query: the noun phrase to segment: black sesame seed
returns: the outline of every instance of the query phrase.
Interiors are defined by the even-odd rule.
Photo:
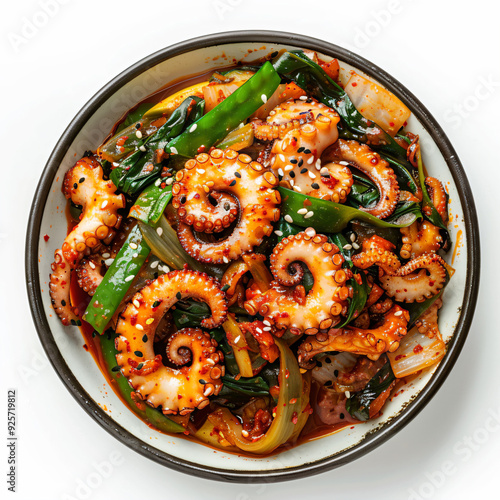
[[[298,165],[300,168],[303,164],[303,160],[302,157],[299,161]]]
[[[292,171],[291,170],[289,174],[291,178],[295,178],[296,175],[295,172]]]
[[[143,368],[144,364],[145,363],[141,363],[137,366],[137,370],[141,370]]]
[[[317,361],[316,365],[319,369],[320,368],[322,367],[322,363],[319,361]]]
[[[230,288],[229,284],[224,285],[221,289],[221,290],[225,292]]]
[[[139,122],[135,124],[135,128],[138,129],[142,128],[141,127],[141,123]]]
[[[325,362],[329,364],[330,362],[331,364],[331,359],[328,357],[326,357],[325,360]]]
[[[235,185],[236,184],[236,180],[234,180],[228,185],[231,187]]]
[[[235,176],[238,178],[241,178],[241,174],[239,172],[235,172]]]
[[[66,301],[65,300],[61,300],[61,302],[62,306],[66,306]]]
[[[277,56],[279,52],[278,51],[274,51],[270,56],[270,58],[273,58]]]
[[[183,295],[179,292],[176,293],[176,298],[179,300],[181,300],[182,296]]]
[[[339,371],[338,370],[334,370],[334,376],[337,377],[338,377],[339,373]]]
[[[344,413],[340,413],[339,417],[340,415],[340,419],[344,419],[345,417]]]
[[[332,385],[334,383],[330,380],[329,380],[327,381],[326,381],[324,385],[326,386],[324,387],[328,387]]]
[[[306,154],[310,154],[311,152],[311,150],[309,149],[305,149],[304,152]]]
[[[85,177],[83,177],[79,179],[79,183],[83,183],[85,181]]]
[[[297,151],[299,153],[303,152],[305,149],[304,147],[300,147]]]
[[[76,183],[73,184],[74,189],[77,189],[78,188],[78,184]]]
[[[300,172],[302,174],[306,173],[308,169],[304,167],[304,168],[301,169]]]
[[[144,334],[143,338],[142,336],[142,341],[145,342],[149,341],[148,340],[148,338],[147,334]]]
[[[201,385],[205,385],[207,382],[203,379],[199,379],[199,382]]]
[[[157,279],[159,275],[158,272],[155,272],[154,275],[154,279]]]
[[[97,332],[95,329],[92,333],[92,338],[95,338],[97,336]]]
[[[134,354],[138,357],[142,357],[143,355],[143,353],[142,352],[137,350],[138,351],[134,351]]]
[[[315,182],[316,183],[312,183],[311,186],[313,189],[319,189],[319,184]]]
[[[292,164],[297,164],[298,162],[298,160],[294,158],[295,159],[291,159],[290,162]]]
[[[118,366],[114,366],[111,370],[112,372],[116,372],[120,371],[120,367]]]
[[[160,301],[156,300],[153,304],[153,306],[151,307],[155,308],[159,306],[160,305]]]

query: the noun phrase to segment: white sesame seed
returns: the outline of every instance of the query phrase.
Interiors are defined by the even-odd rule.
[[[157,268],[159,263],[159,261],[153,261],[150,266],[153,269]]]
[[[325,274],[326,276],[330,276],[334,275],[336,271],[334,270],[329,270],[331,271],[327,271]]]
[[[394,316],[400,316],[404,313],[400,310],[396,312],[395,311]]]
[[[162,236],[163,232],[163,229],[160,227],[159,226],[156,230],[157,234],[160,236]]]
[[[206,173],[205,172],[205,170],[203,169],[196,169],[197,173],[202,174]]]
[[[140,308],[140,302],[136,299],[133,300],[133,304],[136,308]]]
[[[105,201],[103,201],[101,205],[101,209],[103,209],[107,206],[108,202],[106,199]]]
[[[309,98],[306,96],[300,96],[300,98],[298,99],[305,101]]]
[[[227,264],[228,262],[229,264],[229,259],[225,256],[223,256],[223,262]]]
[[[284,216],[285,221],[289,223],[293,223],[293,221],[292,217],[288,214]]]
[[[240,340],[241,336],[240,335],[234,339],[234,343],[237,344]]]
[[[141,139],[142,137],[142,132],[139,130],[137,130],[135,134],[138,139]]]
[[[349,400],[350,396],[351,396],[350,391],[345,391],[345,395],[347,399],[348,398]]]
[[[243,429],[241,432],[242,436],[246,438],[249,436],[249,432]]]
[[[142,144],[139,148],[140,151],[145,152],[146,150],[145,146],[143,145]]]
[[[314,161],[314,156],[312,156],[307,160],[307,164],[312,164]]]
[[[298,186],[294,186],[294,190],[298,191],[296,192],[301,192],[301,188]]]
[[[89,262],[89,267],[90,265],[91,269],[95,269],[96,267],[94,263],[90,261]]]
[[[125,279],[126,282],[132,281],[134,278],[134,276],[132,275],[128,276]]]
[[[315,165],[317,170],[320,170],[321,168],[321,159],[318,158],[316,161]]]
[[[265,327],[264,326],[263,331],[271,331],[271,327]]]
[[[314,211],[308,211],[306,215],[304,215],[305,220],[306,219],[312,217],[314,215]]]
[[[144,329],[142,325],[138,324],[136,324],[136,329],[139,329],[137,330],[143,331]]]
[[[265,105],[266,102],[267,104],[267,96],[264,94],[261,95],[261,99]]]
[[[308,211],[307,208],[304,208],[297,210],[297,213],[301,215],[303,215],[307,214]]]
[[[355,250],[358,250],[360,248],[359,243],[358,245],[355,241],[352,245]]]
[[[320,171],[321,174],[326,175],[324,174],[329,174],[329,171],[327,167],[322,167]]]
[[[209,358],[207,358],[207,362],[212,365],[215,365],[215,361],[213,359]]]
[[[278,170],[278,174],[282,177],[284,176],[284,173],[282,169],[280,167]]]
[[[119,166],[121,164],[118,162],[114,162],[111,164],[115,167]]]
[[[273,232],[275,233],[275,234],[280,237],[283,235],[283,232],[279,230],[277,230]]]
[[[293,187],[295,183],[296,182],[292,179],[289,180],[290,186],[291,186]]]
[[[133,256],[133,258],[137,258],[138,257],[138,253],[134,253]]]
[[[256,331],[259,333],[262,333],[262,329],[261,329],[258,327],[256,327]]]
[[[285,172],[292,170],[294,168],[293,165],[289,164],[290,165],[286,165],[285,168]]]
[[[197,125],[196,123],[194,124],[190,127],[189,132],[193,133],[191,132],[193,132],[197,129]]]
[[[350,238],[351,242],[355,242],[356,241],[356,237],[355,233],[351,233]]]
[[[110,257],[110,254],[106,252],[107,253],[103,253],[102,256],[105,260],[106,259]]]
[[[343,246],[343,249],[346,250],[350,250],[352,249],[352,245],[351,244],[347,244]]]
[[[105,265],[108,267],[110,267],[114,261],[114,259],[110,258],[105,260]]]
[[[171,185],[173,182],[174,181],[173,177],[171,177],[167,179],[165,183],[167,184],[165,185]]]
[[[129,244],[130,248],[134,249],[134,250],[138,248],[138,245],[136,243],[132,242]]]
[[[308,174],[311,179],[315,179],[317,177],[316,174],[315,175],[312,171],[308,171]]]
[[[158,186],[161,184],[161,180],[160,178],[155,181],[155,186],[159,187]]]
[[[263,324],[265,324],[267,326],[271,326],[271,323],[267,320],[263,320]]]
[[[305,232],[309,237],[314,237],[316,234],[316,232],[314,228],[312,227],[310,227],[306,229]]]
[[[241,122],[238,127],[239,129],[240,127],[240,129],[244,127],[245,124],[242,122]]]
[[[174,146],[170,147],[170,149],[171,153],[175,155],[175,154],[179,154],[178,153],[177,149]]]
[[[278,156],[281,161],[284,162],[286,161],[285,156],[283,154],[279,154]]]
[[[346,166],[347,166],[350,164],[346,161],[339,161],[339,164]]]

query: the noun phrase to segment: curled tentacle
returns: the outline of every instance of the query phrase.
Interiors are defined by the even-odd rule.
[[[185,169],[178,172],[173,189],[173,206],[177,208],[180,221],[177,230],[179,240],[184,249],[194,258],[202,262],[220,264],[236,259],[242,254],[250,251],[261,243],[264,237],[270,235],[273,229],[271,223],[278,220],[280,212],[278,207],[281,200],[276,187],[279,181],[272,172],[265,170],[261,164],[253,161],[248,155],[240,154],[230,149],[223,151],[215,148],[208,154],[203,153],[186,163]],[[211,221],[205,220],[205,216],[210,212],[210,208],[201,216],[204,201],[211,206],[207,196],[213,192],[223,192],[237,198],[239,206],[239,217],[230,235],[220,241],[208,242],[195,233],[196,229],[213,231],[215,227],[226,223],[218,219]]]
[[[104,180],[102,168],[98,161],[93,158],[85,157],[78,161],[65,175],[63,183],[63,191],[66,198],[70,198],[76,204],[82,206],[82,214],[79,222],[67,236],[60,249],[56,250],[53,262],[49,288],[53,307],[63,324],[74,323],[78,321],[76,311],[72,310],[70,299],[70,288],[71,270],[75,268],[86,252],[98,246],[101,241],[108,243],[110,239],[115,233],[115,229],[119,227],[121,218],[117,211],[125,206],[124,196],[115,194],[116,188],[112,182]]]
[[[338,136],[337,124],[340,118],[335,110],[309,98],[308,100],[290,100],[273,110],[274,114],[267,119],[280,124],[275,126],[277,131],[274,135],[270,133],[270,137],[275,138],[269,157],[269,165],[281,175],[282,185],[306,194],[327,199],[333,199],[335,186],[338,182],[343,183],[343,190],[349,190],[353,180],[345,173],[332,167],[330,176],[335,179],[340,176],[339,182],[323,180],[318,173],[320,166],[319,160],[323,151],[337,140]],[[342,190],[339,188],[337,194],[340,199]],[[286,129],[286,123],[290,124],[291,130]]]
[[[355,266],[362,269],[366,269],[376,264],[388,274],[393,274],[401,265],[399,260],[393,251],[397,247],[388,241],[376,235],[374,235],[363,242],[362,251],[352,257],[352,261]]]
[[[103,278],[103,260],[101,256],[96,254],[95,254],[83,259],[79,264],[75,270],[80,288],[84,290],[88,295],[93,296],[96,290]]]
[[[401,257],[405,259],[415,258],[425,253],[435,253],[440,249],[443,242],[443,239],[440,233],[440,229],[429,221],[425,220],[421,222],[417,221],[407,227],[399,229],[402,235],[402,246],[400,252]]]
[[[218,393],[223,385],[220,379],[224,372],[224,367],[220,362],[223,358],[223,354],[216,350],[217,344],[210,336],[198,329],[184,329],[173,335],[168,342],[166,355],[171,362],[178,365],[191,361],[191,365],[176,369],[169,368],[162,363],[162,355],[155,353],[153,344],[156,330],[162,318],[173,305],[179,300],[190,297],[207,302],[212,312],[212,316],[201,321],[201,325],[206,328],[213,328],[222,324],[227,314],[227,307],[224,295],[216,280],[203,273],[186,270],[170,272],[160,277],[137,293],[122,314],[116,329],[118,336],[115,342],[118,353],[116,358],[122,372],[141,399],[146,399],[149,404],[155,407],[161,406],[165,414],[175,413],[186,414],[208,405],[208,396]]]
[[[319,353],[335,351],[348,352],[367,356],[374,361],[384,352],[393,352],[398,349],[401,338],[407,333],[407,326],[409,319],[409,312],[395,304],[392,309],[384,315],[384,321],[382,325],[373,329],[362,329],[349,326],[339,329],[331,329],[325,341],[320,341],[316,338],[306,340],[299,346],[298,359],[301,366],[310,368],[311,360]]]
[[[251,314],[260,313],[266,320],[280,329],[289,328],[292,333],[316,334],[319,329],[329,328],[340,321],[340,316],[346,306],[349,289],[346,285],[349,271],[342,269],[343,259],[336,246],[328,242],[328,238],[323,235],[310,236],[305,231],[284,239],[276,246],[270,258],[271,270],[275,280],[268,291],[247,301],[244,308]],[[314,276],[314,285],[307,295],[303,286],[299,284],[303,271],[298,262],[303,262]],[[290,269],[294,269],[294,274],[290,274]]]
[[[447,206],[447,199],[446,192],[442,184],[438,179],[432,177],[428,177],[424,180],[434,205],[437,211],[444,223],[446,223],[448,219]]]
[[[385,218],[391,215],[394,211],[398,202],[400,190],[394,171],[390,168],[389,164],[368,146],[353,140],[346,141],[339,139],[327,153],[328,159],[338,162],[343,161],[365,173],[376,185],[380,193],[380,197],[377,203],[373,207],[365,208],[360,206],[360,209],[377,217],[381,218]]]
[[[415,301],[420,302],[425,300],[437,294],[443,287],[446,281],[446,271],[443,259],[438,255],[434,253],[420,255],[398,269],[393,275],[385,275],[380,277],[380,283],[388,295],[392,297],[397,301],[411,303]]]

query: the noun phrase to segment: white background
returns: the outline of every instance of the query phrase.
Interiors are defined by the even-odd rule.
[[[49,14],[44,14],[43,1],[28,0],[3,4],[0,47],[2,52],[0,182],[0,313],[2,329],[0,437],[6,435],[6,389],[18,389],[18,499],[30,499],[129,498],[157,495],[168,498],[211,498],[239,500],[313,497],[317,498],[368,499],[474,498],[480,489],[483,495],[498,499],[498,471],[500,446],[500,337],[498,323],[498,272],[494,261],[500,241],[498,234],[500,86],[498,8],[494,2],[479,0],[474,2],[381,0],[260,2],[255,0],[147,1],[45,0]],[[43,167],[61,133],[83,104],[101,87],[129,65],[158,49],[194,36],[236,29],[275,29],[311,35],[353,50],[386,70],[418,96],[445,129],[463,163],[474,193],[481,227],[483,273],[477,310],[467,343],[456,366],[437,396],[411,424],[377,450],[349,465],[321,475],[292,482],[263,485],[224,484],[188,476],[166,469],[126,448],[98,426],[70,396],[46,360],[30,316],[24,284],[24,239],[31,201]],[[7,499],[7,449],[0,445],[0,496]],[[112,470],[96,474],[96,464],[113,460]]]

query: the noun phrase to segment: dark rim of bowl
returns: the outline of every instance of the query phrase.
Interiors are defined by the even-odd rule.
[[[31,208],[26,239],[26,268],[27,290],[33,319],[45,352],[60,378],[76,400],[95,421],[120,441],[142,455],[172,469],[205,478],[233,482],[274,482],[305,477],[335,468],[359,458],[383,443],[415,418],[442,385],[454,365],[466,339],[472,320],[478,294],[480,261],[478,221],[472,193],[462,165],[445,133],[421,102],[399,82],[374,64],[344,48],[308,36],[276,31],[233,31],[213,34],[191,39],[163,49],[141,60],[125,70],[96,93],[78,113],[64,132],[54,149],[41,176]],[[180,459],[148,445],[120,426],[101,409],[79,383],[61,355],[48,324],[42,301],[37,254],[40,236],[40,227],[45,205],[54,176],[69,146],[79,131],[98,107],[127,82],[148,69],[174,56],[210,46],[246,42],[273,43],[288,45],[314,50],[339,59],[363,71],[379,81],[404,102],[433,138],[445,160],[456,184],[463,209],[467,246],[467,285],[459,319],[445,357],[430,380],[411,403],[389,422],[383,425],[375,432],[369,433],[361,442],[350,448],[323,459],[293,467],[272,470],[234,471],[211,467]]]

